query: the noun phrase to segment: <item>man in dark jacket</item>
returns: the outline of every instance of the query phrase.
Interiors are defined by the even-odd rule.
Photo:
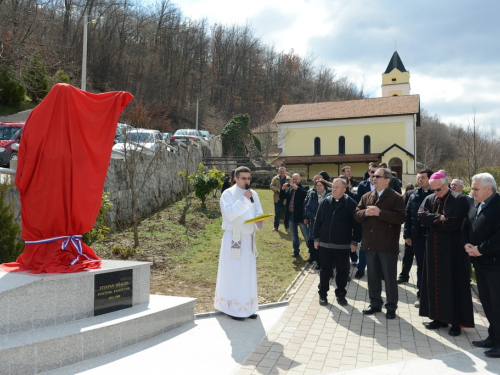
[[[398,300],[397,269],[397,264],[399,252],[399,242],[401,226],[404,222],[405,216],[404,198],[389,187],[392,175],[389,169],[379,168],[373,177],[375,190],[363,196],[354,213],[356,221],[363,223],[362,236],[362,248],[365,252],[368,269],[368,286],[370,302],[370,306],[364,310],[362,314],[373,314],[381,311],[383,303],[381,295],[382,289],[382,276],[384,278],[387,302],[385,306],[387,310],[386,319],[395,319]]]
[[[346,188],[346,184],[344,180],[340,178],[336,178],[333,182],[332,189],[332,194],[326,197],[319,206],[314,227],[314,247],[319,250],[320,262],[321,266],[319,292],[319,305],[328,305],[327,295],[329,290],[329,282],[331,277],[333,277],[333,266],[335,265],[337,270],[336,277],[336,286],[335,293],[338,303],[342,306],[347,305],[346,294],[346,288],[349,270],[349,253],[357,251],[357,246],[361,236],[361,225],[354,220],[354,212],[356,208],[356,202],[351,198],[345,194]]]
[[[306,244],[308,243],[308,230],[307,225],[303,222],[304,218],[304,203],[309,187],[301,185],[302,179],[298,173],[292,174],[292,184],[286,182],[283,186],[283,190],[285,190],[286,207],[286,211],[289,223],[289,227],[292,237],[293,250],[292,257],[298,257],[300,250],[300,243],[298,233],[298,228],[300,228]]]
[[[375,188],[373,184],[373,176],[378,168],[374,163],[370,163],[370,168],[368,172],[370,177],[358,185],[358,189],[355,198],[355,199],[358,204],[363,195],[370,192],[374,190]],[[358,261],[357,270],[354,276],[357,279],[361,279],[365,275],[366,263],[366,257],[364,251],[360,247],[359,253],[359,257]]]
[[[488,335],[487,339],[471,342],[474,346],[491,349],[484,352],[487,357],[500,358],[500,197],[497,192],[496,184],[492,174],[482,173],[472,177],[472,194],[477,204],[471,208],[464,222],[461,241],[466,251],[471,257],[475,271],[480,299],[486,316],[489,322]]]
[[[425,198],[434,192],[430,187],[429,182],[429,178],[434,172],[428,169],[418,171],[417,178],[417,183],[419,187],[409,196],[406,208],[406,215],[403,236],[407,245],[413,247],[413,254],[404,254],[402,265],[402,270],[398,278],[398,284],[408,282],[409,278],[409,273],[412,266],[414,254],[417,261],[417,297],[420,298],[420,292],[422,280],[423,260],[424,260],[426,239],[426,229],[420,225],[418,214],[419,208]],[[414,306],[419,307],[420,303],[418,299]]]

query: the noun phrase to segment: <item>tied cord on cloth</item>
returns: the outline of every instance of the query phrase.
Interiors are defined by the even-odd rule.
[[[62,249],[65,251],[70,241],[74,245],[78,252],[77,256],[71,263],[73,266],[78,260],[81,255],[85,256],[88,260],[92,261],[96,261],[83,253],[81,242],[82,235],[75,235],[71,236],[63,236],[35,241],[25,241],[25,244],[38,244],[52,242],[57,240],[64,239],[62,243]]]
[[[237,217],[233,222],[233,231],[231,245],[231,258],[235,258],[238,259],[240,258],[241,248],[241,233],[240,235],[241,229],[241,217]],[[238,190],[234,188],[233,193],[233,197],[235,203],[239,200],[238,194]]]

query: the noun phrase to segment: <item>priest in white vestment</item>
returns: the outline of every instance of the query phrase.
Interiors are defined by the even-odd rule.
[[[235,171],[235,184],[230,188],[225,190],[220,199],[220,203],[223,220],[222,227],[224,231],[221,247],[214,304],[215,309],[223,312],[234,319],[239,320],[247,318],[257,319],[258,301],[256,263],[257,250],[255,240],[255,229],[263,229],[263,221],[249,224],[242,224],[247,220],[263,214],[259,198],[256,192],[246,188],[251,179],[251,171],[245,167],[238,167]]]

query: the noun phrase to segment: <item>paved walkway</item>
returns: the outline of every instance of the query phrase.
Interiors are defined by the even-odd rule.
[[[399,286],[399,306],[396,320],[387,320],[384,312],[365,317],[361,312],[368,304],[367,276],[359,280],[353,279],[348,285],[347,294],[348,306],[342,307],[336,303],[332,287],[328,306],[319,306],[318,301],[317,286],[319,282],[319,271],[310,271],[303,283],[278,322],[235,373],[236,375],[257,374],[326,374],[335,373],[360,374],[446,374],[467,372],[500,374],[500,360],[487,358],[483,353],[484,349],[473,348],[471,341],[487,338],[487,321],[477,295],[473,292],[474,313],[476,328],[465,328],[461,336],[453,337],[448,335],[448,329],[426,330],[422,323],[429,320],[418,315],[418,309],[413,305],[416,299],[416,266],[413,266],[410,282]]]

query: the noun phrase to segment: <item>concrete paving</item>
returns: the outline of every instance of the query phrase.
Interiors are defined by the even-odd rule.
[[[330,374],[334,373],[349,374],[445,374],[468,373],[500,374],[500,359],[487,358],[483,353],[484,349],[473,348],[471,341],[487,338],[487,321],[477,296],[473,291],[474,314],[476,327],[464,329],[462,335],[457,337],[449,336],[448,329],[428,330],[421,324],[429,320],[418,315],[418,309],[413,305],[416,299],[416,267],[413,267],[410,282],[399,286],[399,306],[396,320],[386,320],[384,312],[365,317],[361,312],[368,304],[366,275],[360,280],[354,279],[349,283],[347,297],[349,305],[343,308],[336,303],[332,287],[328,306],[318,305],[317,286],[319,282],[318,272],[310,272],[278,322],[267,336],[247,358],[234,375],[261,374]]]

